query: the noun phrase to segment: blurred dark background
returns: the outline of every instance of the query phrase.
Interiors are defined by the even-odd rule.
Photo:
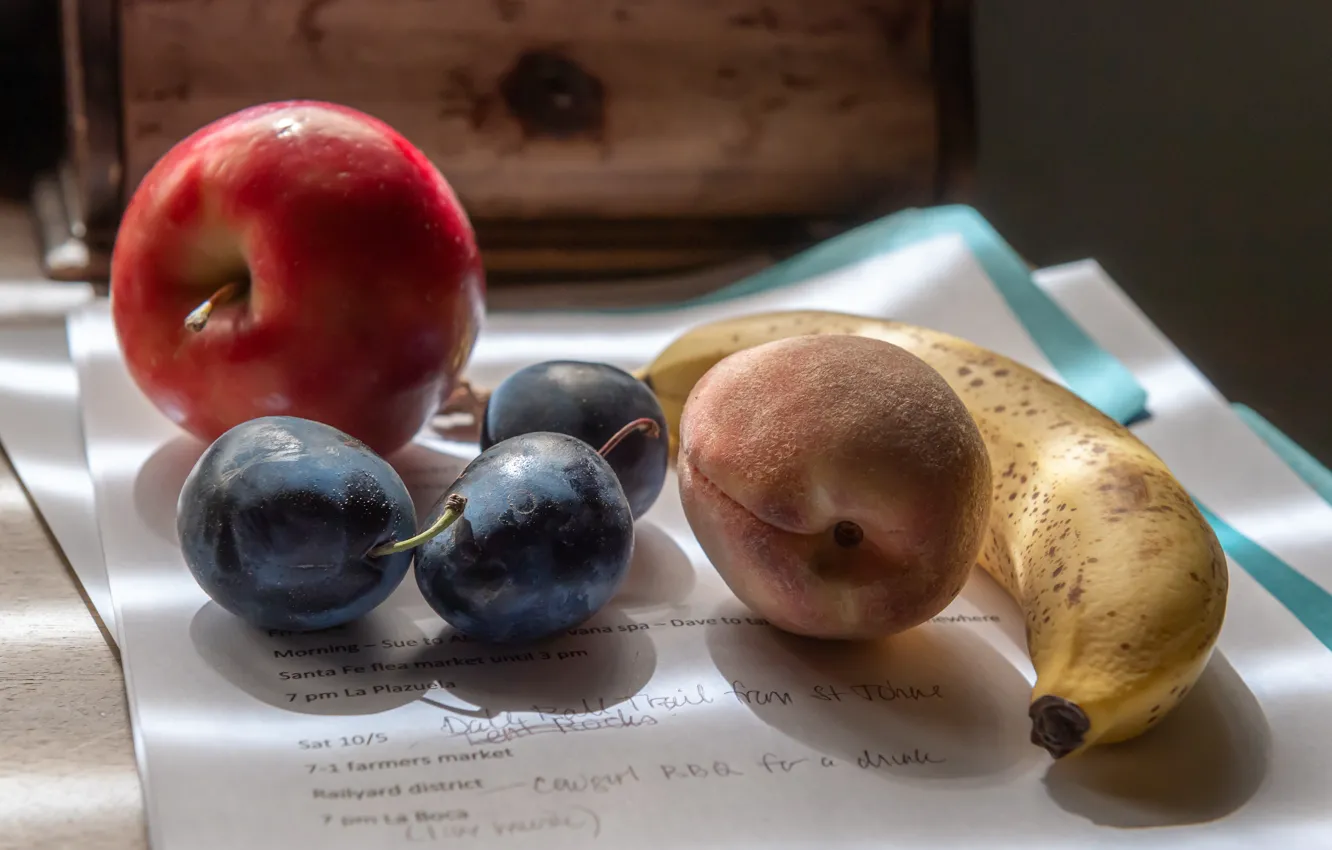
[[[0,123],[0,196],[6,199],[27,200],[33,173],[51,168],[58,160],[63,140],[63,83],[60,50],[60,3],[55,0],[0,0]]]
[[[1332,466],[1332,382],[1327,373],[1332,271],[1332,169],[1325,158],[1332,149],[1332,3],[1291,0],[1258,4],[1233,0],[1177,0],[1173,2],[1071,3],[1052,0],[975,4],[976,94],[979,132],[974,204],[1036,266],[1094,257],[1228,397],[1252,406],[1325,463]],[[59,4],[50,0],[5,0],[0,6],[0,194],[25,200],[33,172],[55,165],[63,139]]]
[[[1321,460],[1332,466],[1332,385],[1327,337],[1332,318],[1332,85],[1332,3],[1295,0],[1254,3],[1235,0],[1095,3],[1021,0],[976,4],[976,77],[979,132],[976,205],[1030,261],[1042,265],[1094,256],[1165,333],[1229,398],[1252,406]]]

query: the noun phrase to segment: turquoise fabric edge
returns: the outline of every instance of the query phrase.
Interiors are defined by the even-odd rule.
[[[1237,563],[1325,646],[1332,651],[1332,594],[1280,558],[1227,523],[1203,505],[1195,500],[1203,514],[1216,533],[1223,548]],[[1257,436],[1313,490],[1325,501],[1332,505],[1332,472],[1275,426],[1247,405],[1231,403],[1231,407]]]
[[[719,290],[695,298],[647,307],[605,308],[590,311],[603,314],[638,314],[716,303],[785,286],[944,234],[960,234],[1029,334],[1074,392],[1118,422],[1131,423],[1146,414],[1147,392],[1126,367],[1085,333],[1032,279],[1025,263],[978,211],[964,204],[935,207],[908,209],[865,224],[823,242]]]
[[[1304,482],[1332,506],[1332,472],[1287,435],[1253,409],[1241,403],[1232,403],[1231,407],[1252,431],[1270,447]]]
[[[1215,532],[1223,548],[1237,564],[1285,608],[1328,649],[1332,651],[1332,594],[1259,544],[1241,533],[1195,499],[1195,503]]]
[[[1248,574],[1322,643],[1332,651],[1332,595],[1319,584],[1223,520],[1195,498],[1195,503],[1212,529],[1224,550]],[[1248,405],[1231,402],[1231,408],[1252,431],[1324,501],[1332,506],[1332,472]]]

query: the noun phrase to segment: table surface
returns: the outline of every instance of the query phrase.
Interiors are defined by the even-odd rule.
[[[142,793],[134,756],[122,673],[118,659],[66,562],[21,485],[7,457],[0,450],[0,731],[0,848],[31,850],[62,848],[133,850],[148,847]],[[32,227],[21,205],[0,206],[0,280],[40,280]]]

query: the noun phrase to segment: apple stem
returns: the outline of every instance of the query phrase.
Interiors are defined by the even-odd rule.
[[[657,438],[660,433],[660,427],[654,419],[647,417],[643,417],[630,422],[613,435],[598,452],[603,458],[619,444],[624,438],[637,431],[643,431],[647,433],[649,438]]]
[[[235,282],[231,282],[222,286],[206,300],[187,315],[185,319],[185,325],[188,330],[196,333],[203,330],[216,306],[223,304],[235,297],[241,286]]]
[[[409,550],[423,544],[444,531],[462,516],[466,503],[466,498],[456,493],[448,496],[445,502],[443,512],[429,527],[412,537],[401,541],[387,543],[370,551],[369,556],[375,558],[395,554]]]

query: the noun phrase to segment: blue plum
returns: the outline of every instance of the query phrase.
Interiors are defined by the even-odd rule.
[[[544,431],[566,434],[587,442],[594,450],[599,449],[628,421],[648,417],[659,425],[655,435],[639,432],[630,435],[607,457],[622,486],[636,520],[654,504],[662,489],[667,472],[669,439],[665,414],[650,388],[627,372],[609,364],[566,360],[551,360],[521,368],[498,383],[488,400],[481,421],[480,445],[483,450],[519,434]]]
[[[488,643],[516,643],[545,639],[588,620],[610,601],[627,573],[633,547],[633,518],[619,481],[607,461],[586,443],[570,435],[534,431],[493,444],[470,463],[433,509],[425,524],[434,524],[450,495],[459,495],[467,501],[462,517],[417,550],[415,576],[425,600],[450,626],[471,637]]]
[[[411,551],[375,556],[371,550],[415,535],[415,512],[407,488],[393,468],[363,443],[328,425],[300,418],[275,416],[250,420],[228,430],[206,449],[187,477],[178,499],[177,529],[185,561],[200,586],[218,605],[258,628],[310,631],[334,627],[360,618],[382,603],[403,580],[414,556]]]

